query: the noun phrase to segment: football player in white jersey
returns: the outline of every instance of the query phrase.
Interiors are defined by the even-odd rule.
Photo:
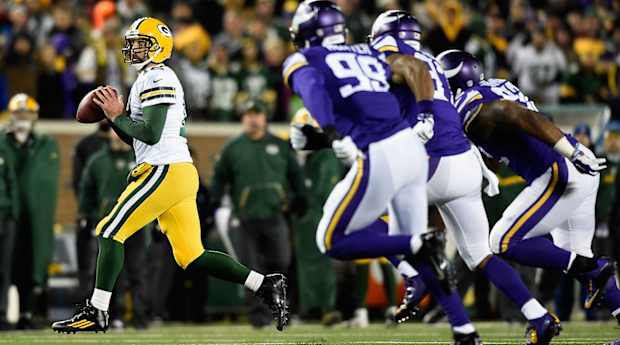
[[[284,328],[288,320],[288,305],[286,297],[286,278],[281,274],[264,275],[246,268],[224,253],[204,249],[200,235],[200,225],[196,203],[196,195],[198,188],[198,174],[192,162],[185,136],[185,123],[186,115],[183,89],[176,75],[164,62],[171,57],[173,45],[172,31],[161,21],[155,18],[146,17],[135,20],[125,34],[124,60],[139,70],[138,77],[131,89],[125,115],[123,100],[110,86],[98,88],[94,102],[102,108],[113,129],[129,144],[133,146],[138,164],[130,173],[128,185],[109,214],[100,221],[96,228],[99,244],[95,289],[90,299],[69,319],[56,322],[51,326],[55,331],[69,333],[89,331],[105,331],[108,327],[108,308],[114,284],[123,266],[124,255],[123,242],[150,222],[157,220],[163,232],[169,240],[177,264],[185,269],[201,270],[218,278],[242,284],[251,290],[271,308],[279,330]]]

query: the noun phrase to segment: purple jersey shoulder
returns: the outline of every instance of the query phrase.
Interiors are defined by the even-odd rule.
[[[336,129],[343,135],[350,135],[360,148],[366,148],[370,143],[383,139],[408,126],[407,122],[401,116],[398,101],[390,92],[391,70],[385,60],[385,54],[373,49],[367,44],[318,46],[304,49],[291,55],[283,65],[283,75],[285,80],[290,86],[291,79],[295,79],[294,73],[299,70],[309,66],[322,75],[327,93],[333,104],[333,110]]]
[[[536,138],[520,131],[511,131],[503,135],[497,135],[486,141],[476,143],[483,153],[506,164],[516,173],[527,181],[531,182],[546,171],[553,162],[563,160],[563,157],[556,152],[548,145]],[[484,80],[479,85],[466,90],[457,97],[455,104],[465,128],[467,130],[484,105],[497,100],[511,101],[538,113],[536,105],[514,85],[510,81],[499,79]]]
[[[434,97],[430,105],[435,120],[434,129],[434,136],[426,144],[426,148],[429,155],[435,157],[447,156],[461,153],[467,151],[470,147],[469,142],[465,136],[460,118],[453,104],[453,98],[447,77],[437,60],[433,56],[414,47],[415,42],[409,43],[392,35],[384,35],[375,39],[372,43],[373,48],[386,54],[401,54],[413,56],[424,63],[428,69],[434,84]],[[411,126],[415,126],[420,118],[419,114],[422,110],[407,86],[394,87],[393,92],[399,101],[401,112]]]

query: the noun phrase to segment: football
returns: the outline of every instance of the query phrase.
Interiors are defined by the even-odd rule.
[[[96,88],[85,95],[80,102],[77,109],[76,114],[76,120],[81,123],[93,123],[98,122],[104,119],[105,117],[103,110],[93,101],[95,94]],[[116,92],[113,88],[114,92]]]

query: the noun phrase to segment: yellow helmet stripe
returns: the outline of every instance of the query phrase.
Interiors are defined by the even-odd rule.
[[[143,17],[134,22],[134,27],[132,27],[132,31],[135,30],[137,31],[142,23],[146,21],[149,17]]]

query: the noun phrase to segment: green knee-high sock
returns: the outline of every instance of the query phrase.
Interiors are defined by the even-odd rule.
[[[396,294],[395,290],[396,280],[393,271],[393,266],[389,263],[381,263],[381,267],[383,278],[384,287],[388,304],[388,306],[392,306],[396,305]]]
[[[98,289],[112,292],[116,281],[123,267],[124,261],[124,245],[121,243],[107,238],[99,237],[99,249],[96,272],[96,282],[95,287]]]
[[[368,288],[369,270],[369,263],[356,263],[354,295],[357,304],[356,308],[366,308],[366,297]]]
[[[204,253],[188,265],[187,270],[200,269],[205,269],[208,275],[224,280],[234,282],[240,284],[244,284],[251,270],[241,264],[228,255],[219,251],[207,250]]]

